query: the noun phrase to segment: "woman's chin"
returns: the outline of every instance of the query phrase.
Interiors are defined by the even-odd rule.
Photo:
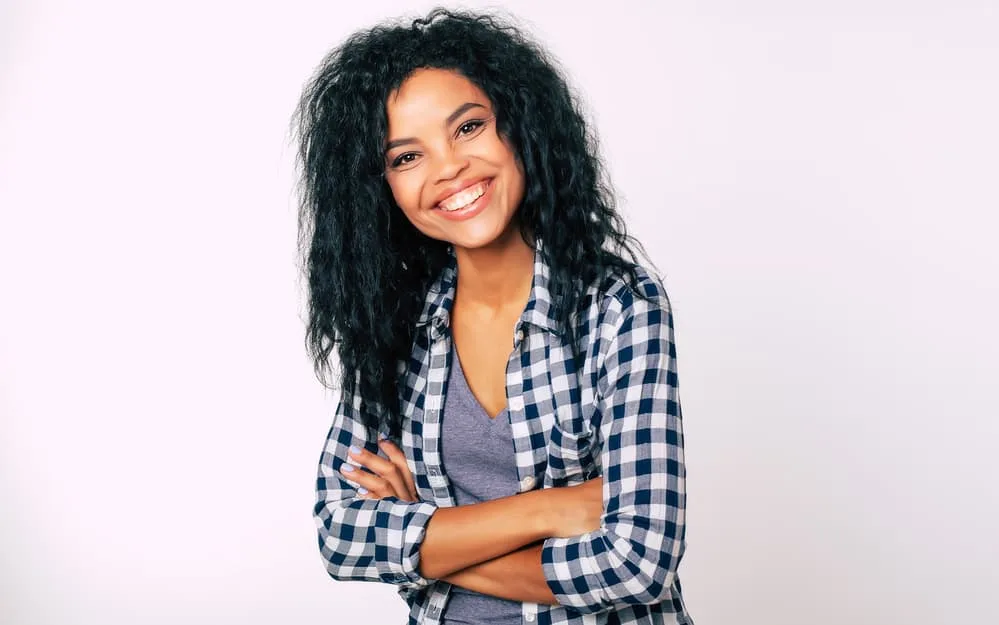
[[[483,223],[483,227],[467,228],[460,232],[453,231],[449,233],[446,239],[455,246],[466,249],[479,249],[504,247],[510,245],[524,244],[516,231],[517,229],[512,223],[503,228],[496,225],[487,228]]]

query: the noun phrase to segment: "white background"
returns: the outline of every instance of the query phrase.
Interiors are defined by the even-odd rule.
[[[564,63],[592,113],[628,221],[663,271],[674,306],[689,470],[689,548],[681,569],[686,598],[698,625],[999,623],[995,591],[999,558],[997,373],[999,153],[999,10],[992,1],[529,2],[506,2]],[[287,130],[300,88],[325,52],[350,32],[389,17],[430,8],[411,2],[130,2],[122,1],[0,3],[0,621],[6,624],[403,623],[406,607],[389,586],[328,580],[318,554],[311,515],[315,468],[335,399],[313,377],[303,347],[302,291],[296,268],[293,151]]]

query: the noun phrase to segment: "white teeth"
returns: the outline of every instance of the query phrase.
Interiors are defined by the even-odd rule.
[[[485,193],[487,182],[483,182],[453,195],[440,203],[439,207],[443,210],[451,212],[464,208],[479,198]]]

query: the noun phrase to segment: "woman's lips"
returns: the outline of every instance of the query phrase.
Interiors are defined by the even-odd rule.
[[[491,178],[482,176],[477,178],[467,178],[463,180],[457,180],[447,185],[436,197],[432,205],[434,207],[446,202],[451,198],[470,188],[476,187],[492,179]]]
[[[488,185],[489,180],[483,180],[467,186],[458,191],[454,192],[437,203],[437,206],[444,210],[452,211],[466,206],[482,195]]]
[[[439,204],[433,209],[446,219],[458,221],[469,219],[479,214],[488,204],[491,198],[493,189],[492,179],[488,179],[485,183],[484,193],[468,205],[458,210],[450,211],[441,208]],[[474,187],[470,187],[454,195],[458,195],[468,192]]]

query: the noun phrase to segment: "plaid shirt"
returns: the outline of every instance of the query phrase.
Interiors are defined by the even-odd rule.
[[[602,474],[604,511],[600,529],[574,537],[545,539],[542,557],[544,575],[560,606],[523,602],[523,622],[545,625],[642,624],[690,624],[676,571],[685,546],[685,470],[671,309],[662,284],[639,266],[640,286],[653,302],[635,297],[622,279],[613,277],[588,289],[589,307],[575,322],[585,358],[577,363],[570,347],[561,341],[548,287],[549,267],[537,252],[530,299],[516,327],[506,386],[513,447],[521,491],[577,484]],[[354,486],[340,478],[339,470],[352,444],[378,453],[377,442],[368,440],[360,415],[365,408],[358,397],[341,397],[319,464],[315,513],[321,552],[330,575],[337,580],[368,580],[395,584],[410,606],[409,625],[439,625],[452,587],[448,582],[423,578],[418,571],[419,551],[428,522],[437,508],[457,505],[441,457],[441,423],[450,363],[449,315],[455,294],[457,271],[453,247],[449,264],[428,291],[409,361],[399,363],[403,433],[396,442],[405,453],[421,502],[407,502],[392,498],[373,500],[357,498]]]

